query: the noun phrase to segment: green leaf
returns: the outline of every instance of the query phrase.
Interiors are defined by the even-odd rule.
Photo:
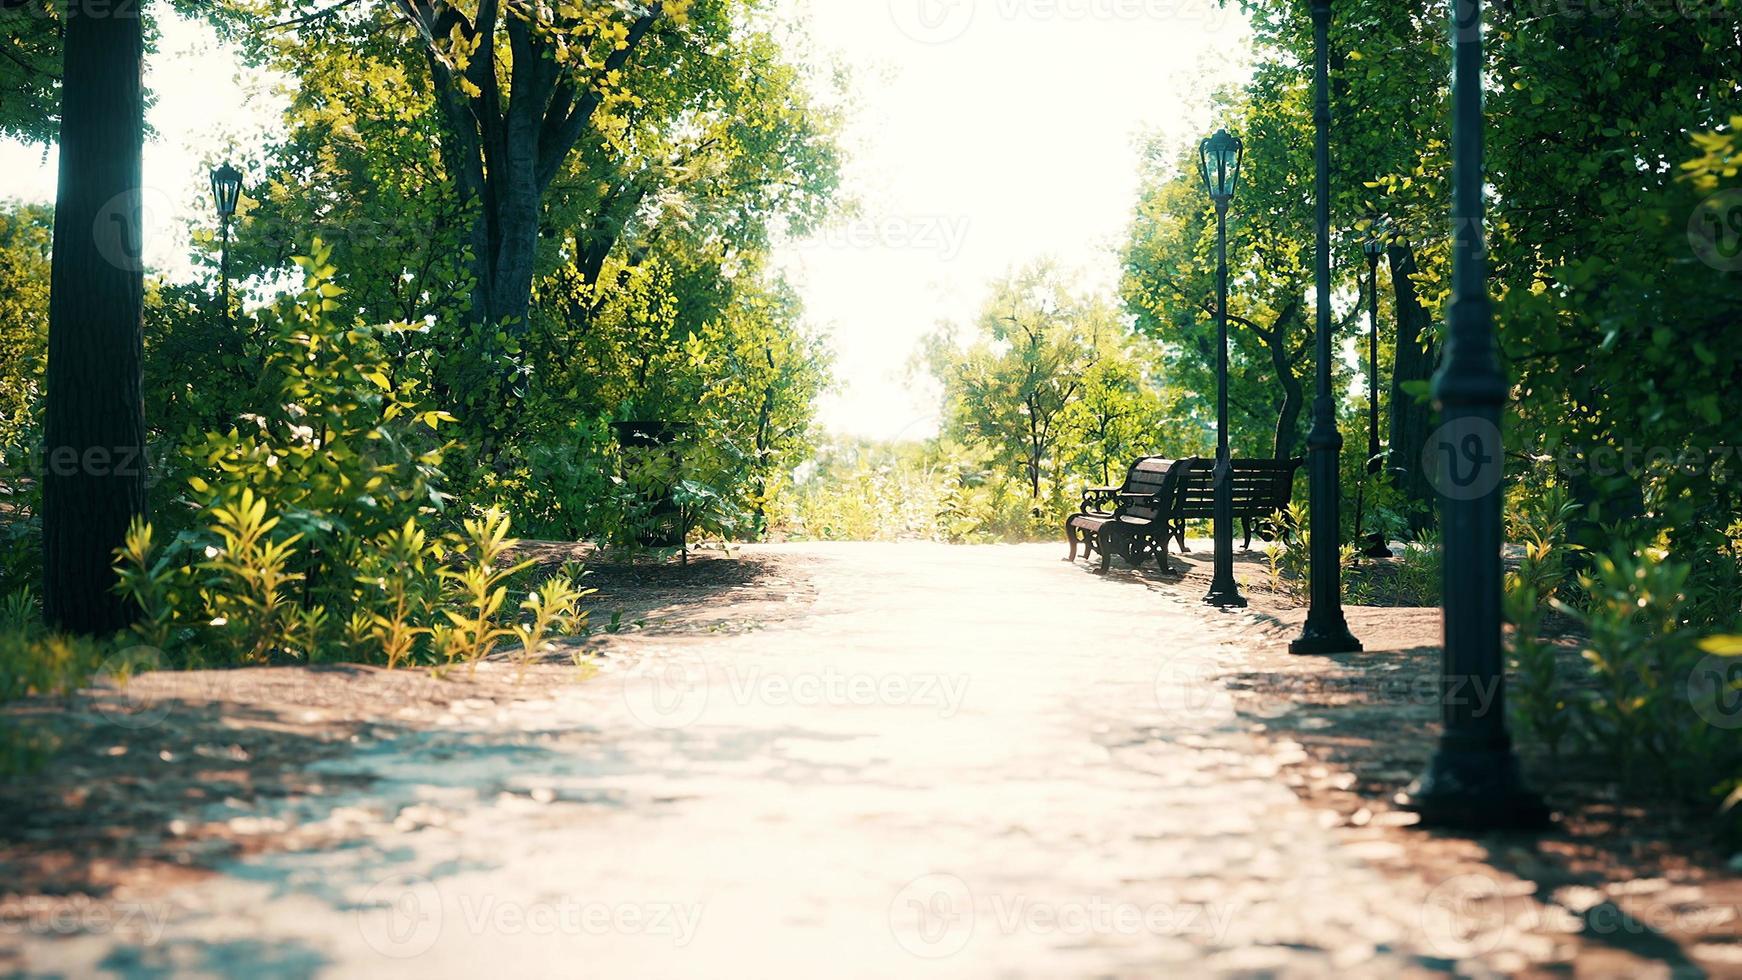
[[[1699,646],[1705,652],[1724,657],[1735,657],[1742,656],[1742,635],[1714,635],[1701,640]]]

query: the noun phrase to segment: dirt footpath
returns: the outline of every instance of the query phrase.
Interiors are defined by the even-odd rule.
[[[0,970],[34,975],[465,976],[489,975],[835,976],[1474,975],[1510,971],[1654,974],[1720,969],[1736,929],[1655,930],[1622,944],[1599,912],[1641,895],[1654,908],[1722,912],[1708,882],[1609,882],[1544,888],[1520,863],[1558,860],[1554,839],[1432,840],[1380,805],[1354,806],[1391,779],[1355,753],[1342,761],[1314,740],[1340,705],[1275,690],[1282,616],[1209,614],[1185,585],[1123,572],[1104,578],[1059,561],[1058,546],[785,545],[674,567],[604,570],[594,578],[593,635],[522,677],[505,662],[447,676],[343,667],[146,675],[126,687],[18,709],[53,723],[64,745],[39,779],[0,791]],[[1374,648],[1383,623],[1357,624]],[[1396,758],[1400,778],[1419,760]]]

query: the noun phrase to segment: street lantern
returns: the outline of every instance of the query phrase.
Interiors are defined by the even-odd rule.
[[[1200,164],[1205,190],[1220,209],[1225,209],[1236,193],[1240,168],[1243,161],[1243,143],[1223,128],[1200,144]]]
[[[1482,0],[1458,0],[1453,5],[1453,199],[1452,290],[1443,363],[1432,384],[1443,425],[1429,440],[1441,468],[1434,476],[1441,503],[1443,546],[1443,641],[1440,743],[1425,772],[1397,801],[1419,814],[1423,825],[1472,829],[1539,827],[1548,821],[1547,807],[1524,783],[1507,727],[1502,629],[1502,492],[1504,457],[1499,422],[1508,391],[1498,356],[1482,229],[1485,223]]]
[[[221,302],[226,321],[231,318],[227,257],[231,223],[240,197],[243,174],[228,162],[210,172],[210,180],[214,203],[221,225],[220,273],[221,283]]]
[[[1330,243],[1330,109],[1328,50],[1331,13],[1330,0],[1313,0],[1311,9],[1315,39],[1315,92],[1314,96],[1316,195],[1316,388],[1313,426],[1308,436],[1310,491],[1310,608],[1302,633],[1290,646],[1291,654],[1324,655],[1359,652],[1363,647],[1348,629],[1341,596],[1340,459],[1343,441],[1336,425],[1332,377],[1333,366]]]
[[[1218,343],[1217,457],[1214,475],[1214,552],[1212,585],[1203,602],[1222,608],[1245,607],[1248,603],[1240,594],[1233,573],[1233,512],[1228,399],[1229,377],[1228,314],[1227,212],[1237,188],[1243,153],[1242,142],[1223,128],[1200,145],[1200,166],[1205,189],[1215,206],[1217,218],[1218,262],[1218,302],[1217,309]]]
[[[215,206],[221,221],[227,224],[234,214],[240,194],[243,174],[231,165],[227,163],[212,170],[210,174],[211,187]]]
[[[1363,251],[1368,263],[1369,275],[1368,283],[1370,328],[1368,373],[1369,391],[1369,429],[1367,473],[1371,476],[1381,473],[1384,469],[1379,432],[1379,337],[1377,267],[1387,248],[1386,230],[1383,224],[1376,222],[1370,230],[1370,235],[1363,245]],[[1383,532],[1375,530],[1369,537],[1363,556],[1377,559],[1394,557]],[[1364,489],[1358,496],[1356,523],[1357,534],[1361,528],[1364,508]]]

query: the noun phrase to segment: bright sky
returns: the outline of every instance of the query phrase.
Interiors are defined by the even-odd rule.
[[[935,397],[907,388],[906,366],[917,339],[943,320],[970,321],[989,281],[1036,258],[1051,257],[1079,273],[1083,289],[1111,288],[1117,276],[1116,248],[1132,212],[1143,133],[1190,140],[1214,128],[1203,107],[1213,87],[1244,69],[1246,30],[1238,14],[1211,0],[784,0],[808,21],[820,52],[832,52],[856,71],[857,108],[849,129],[846,194],[861,204],[857,215],[807,241],[782,245],[779,259],[802,290],[811,318],[833,338],[841,387],[825,399],[822,422],[834,431],[878,437],[920,437],[936,431]],[[186,275],[186,224],[209,211],[202,161],[234,142],[253,146],[275,122],[281,101],[268,82],[243,70],[202,25],[171,21],[147,70],[157,101],[149,119],[158,136],[146,151],[147,258],[155,268]],[[54,154],[0,142],[0,198],[53,199]]]

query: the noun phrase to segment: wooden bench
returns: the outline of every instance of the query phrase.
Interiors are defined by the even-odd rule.
[[[1233,516],[1240,519],[1244,538],[1242,547],[1249,549],[1255,533],[1263,540],[1272,540],[1279,529],[1275,526],[1274,515],[1287,507],[1292,498],[1294,477],[1304,461],[1300,458],[1286,460],[1264,459],[1232,459]],[[1172,531],[1182,553],[1189,553],[1186,543],[1186,522],[1193,520],[1213,520],[1215,497],[1214,474],[1216,462],[1212,459],[1196,459],[1182,480],[1182,499],[1172,518]]]
[[[1093,487],[1084,491],[1080,512],[1067,520],[1065,531],[1070,550],[1068,561],[1075,561],[1080,544],[1086,558],[1100,552],[1102,573],[1108,570],[1112,556],[1116,553],[1135,568],[1153,555],[1164,573],[1168,572],[1168,538],[1173,525],[1173,515],[1180,502],[1184,474],[1198,461],[1190,459],[1177,461],[1161,457],[1144,457],[1133,463],[1121,487]]]

